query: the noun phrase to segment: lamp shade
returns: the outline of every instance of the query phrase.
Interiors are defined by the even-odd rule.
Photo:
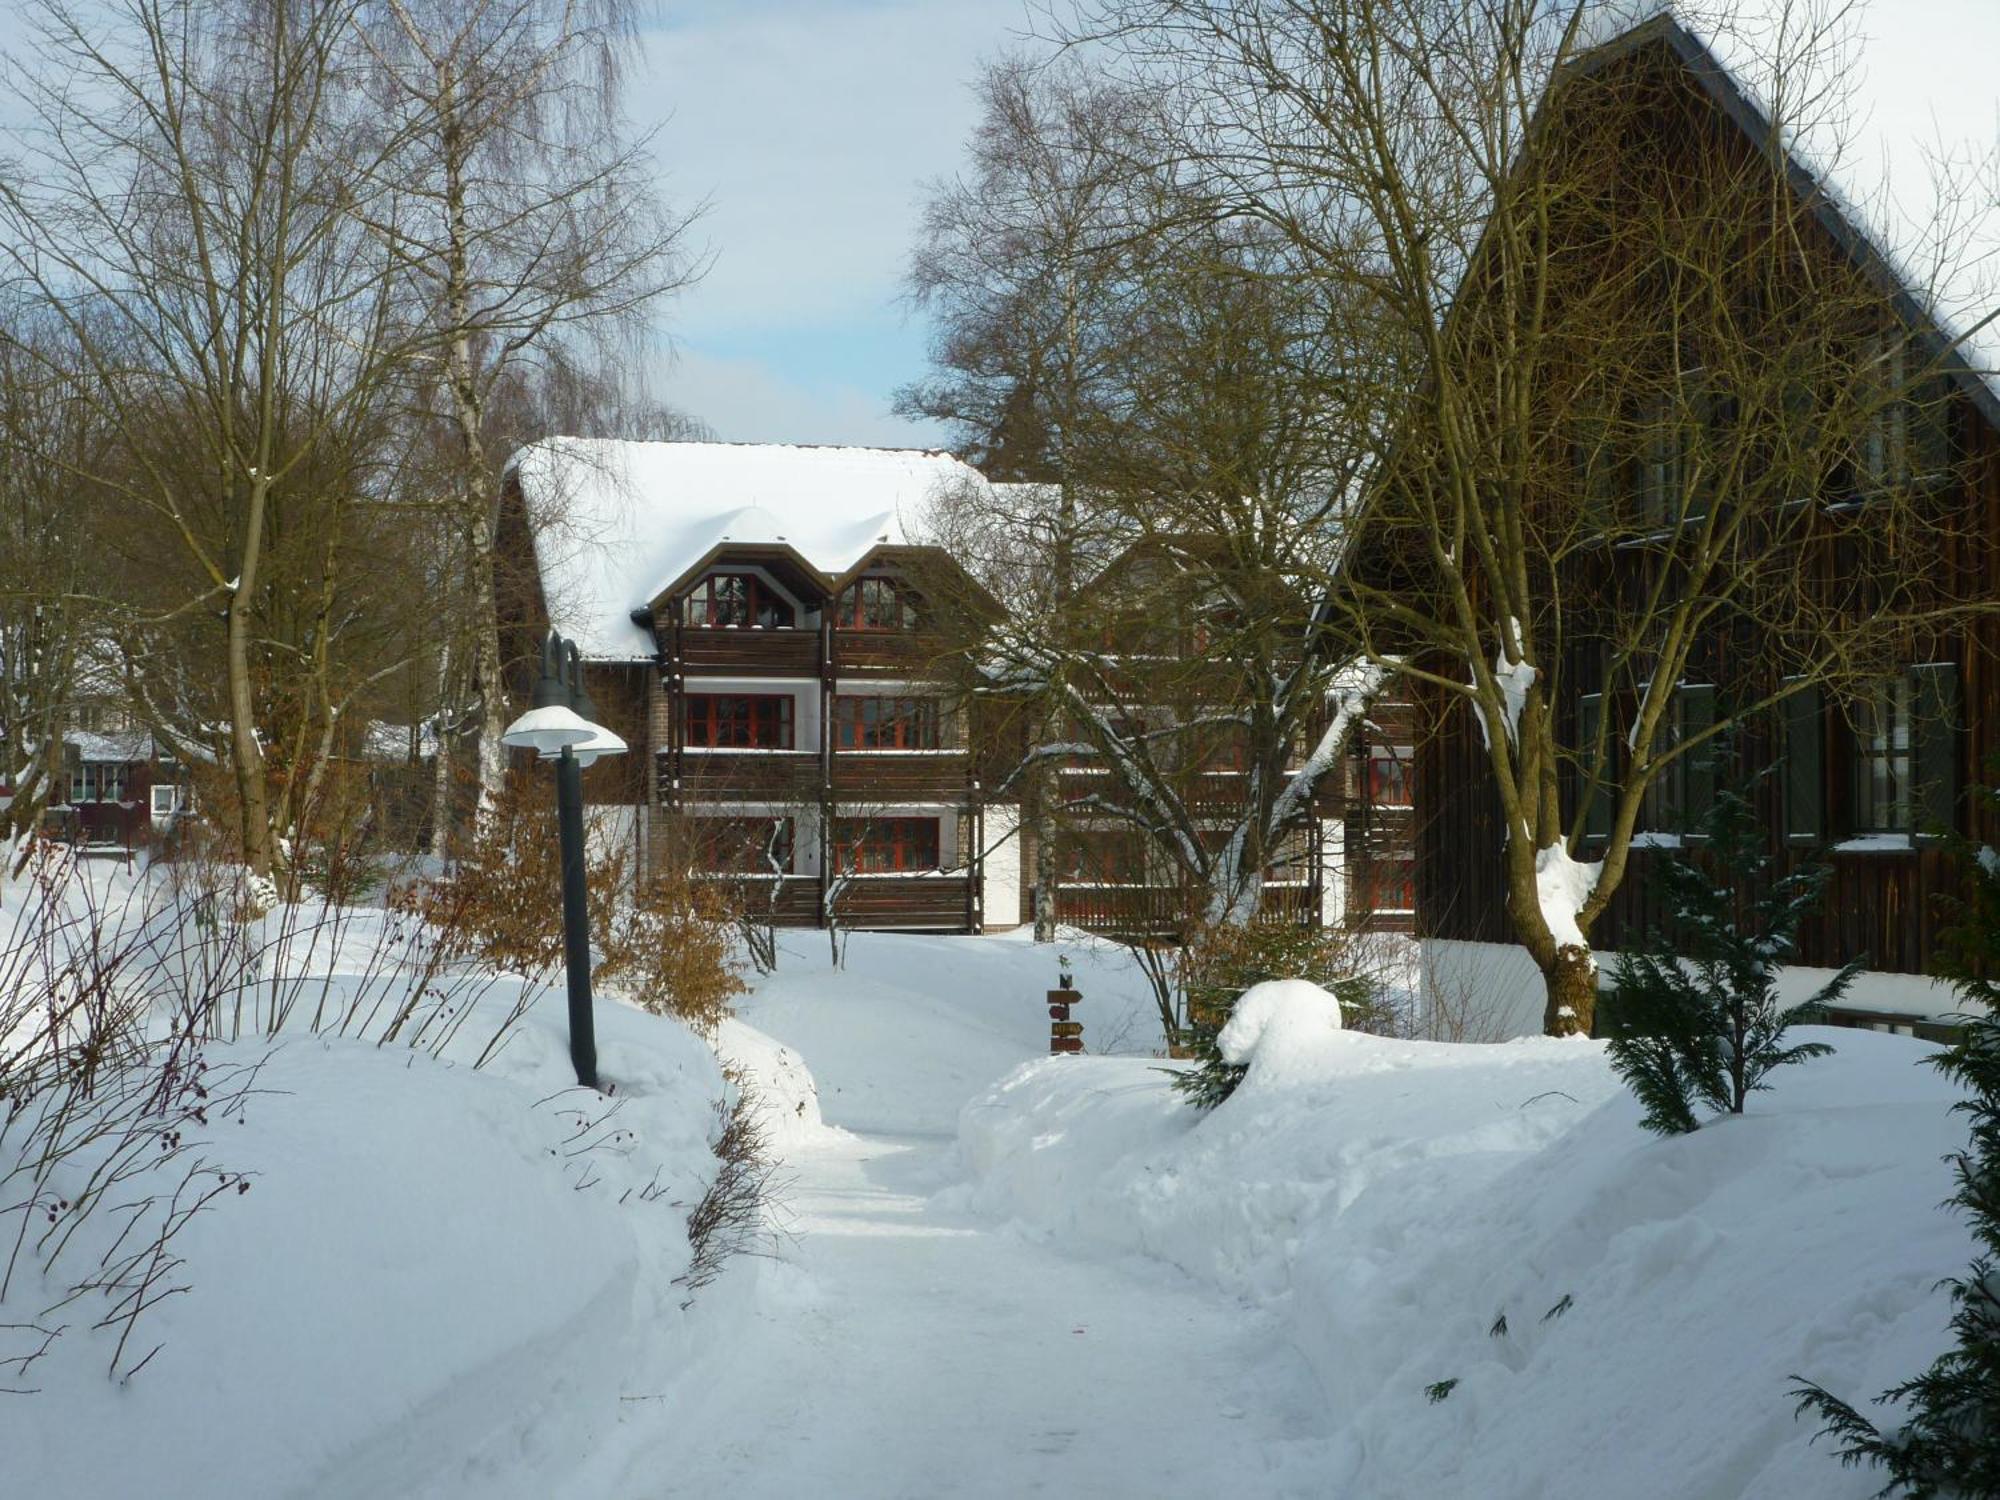
[[[571,752],[582,766],[588,766],[601,758],[625,753],[628,748],[627,743],[609,728],[585,720],[586,725],[592,732],[590,739],[570,745]],[[541,752],[544,758],[553,758],[560,755],[561,747]]]
[[[581,745],[605,731],[587,721],[566,706],[552,705],[533,708],[516,719],[503,733],[502,742],[510,747],[532,749],[544,755],[559,754],[563,748]]]

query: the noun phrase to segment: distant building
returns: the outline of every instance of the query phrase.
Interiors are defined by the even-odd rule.
[[[745,884],[781,923],[967,932],[1010,928],[1030,918],[1033,862],[1014,797],[988,797],[1022,750],[945,691],[940,661],[946,647],[926,591],[948,578],[954,599],[984,597],[953,557],[912,541],[909,527],[936,495],[986,480],[946,452],[832,447],[553,439],[522,451],[509,470],[502,554],[533,563],[520,580],[524,628],[512,651],[524,673],[547,622],[577,643],[600,718],[627,740],[632,752],[586,772],[587,797],[646,863],[672,857]],[[1305,826],[1292,864],[1275,882],[1302,918],[1357,922],[1364,891],[1407,908],[1402,867],[1374,860],[1349,868],[1354,851],[1374,847],[1408,778],[1388,764],[1409,745],[1372,736],[1337,782],[1335,810]],[[1163,891],[1131,836],[1086,833],[1067,842],[1062,920],[1114,930]],[[1376,786],[1386,797],[1349,839],[1340,813],[1350,787]]]

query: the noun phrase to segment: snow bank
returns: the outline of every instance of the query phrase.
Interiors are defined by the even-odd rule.
[[[1907,1039],[1811,1028],[1837,1055],[1786,1074],[1746,1115],[1672,1142],[1650,1138],[1596,1043],[1535,1039],[1485,1046],[1401,1042],[1319,1026],[1298,1046],[1270,1023],[1304,1016],[1273,1003],[1244,1086],[1207,1117],[1182,1105],[1157,1067],[1121,1059],[1054,1060],[1025,1065],[963,1112],[959,1149],[968,1177],[947,1199],[1081,1254],[1155,1257],[1282,1317],[1318,1374],[1339,1436],[1327,1494],[1558,1497],[1863,1497],[1880,1483],[1842,1469],[1784,1398],[1793,1371],[1860,1398],[1920,1369],[1945,1345],[1946,1304],[1933,1284],[1970,1258],[1970,1236],[1939,1204],[1951,1188],[1941,1155],[1964,1139],[1949,1086],[1918,1063],[1931,1049]],[[1270,1050],[1289,1062],[1283,1071],[1257,1066]],[[1459,1382],[1434,1406],[1425,1387]]]
[[[821,1114],[818,1083],[797,1052],[739,1019],[731,1018],[721,1022],[715,1044],[718,1059],[748,1091],[753,1102],[753,1112],[775,1152],[826,1141],[843,1133],[825,1124]]]
[[[469,1066],[519,985],[503,982],[438,1059],[407,1046],[298,1035],[207,1048],[211,1065],[261,1061],[261,1075],[239,1119],[211,1118],[205,1153],[252,1184],[201,1213],[171,1242],[190,1290],[165,1300],[139,1322],[135,1338],[163,1347],[127,1385],[108,1381],[109,1337],[86,1326],[98,1313],[82,1302],[57,1315],[70,1325],[25,1380],[38,1394],[0,1397],[0,1441],[11,1492],[40,1495],[389,1495],[544,1496],[561,1491],[597,1449],[615,1450],[629,1408],[620,1398],[650,1388],[688,1360],[701,1312],[683,1313],[687,1215],[717,1169],[710,1145],[727,1091],[713,1053],[685,1027],[610,1002],[597,1005],[600,1066],[610,1097],[574,1087],[561,992],[544,995],[485,1069]],[[0,1321],[49,1305],[60,1288],[16,1285]]]

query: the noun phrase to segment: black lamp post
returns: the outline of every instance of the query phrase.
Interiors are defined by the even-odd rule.
[[[552,630],[543,645],[541,673],[533,692],[533,708],[511,725],[501,738],[511,747],[536,749],[542,758],[556,761],[570,1050],[579,1085],[598,1088],[591,977],[581,770],[600,756],[621,753],[627,748],[619,737],[595,722],[596,709],[584,688],[579,650]]]

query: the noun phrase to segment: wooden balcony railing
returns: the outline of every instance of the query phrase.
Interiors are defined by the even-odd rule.
[[[934,675],[947,651],[943,638],[934,634],[835,629],[831,632],[833,669],[838,676],[902,676],[921,678]]]
[[[750,800],[782,803],[817,802],[821,785],[820,756],[812,751],[690,750],[659,757],[660,799],[665,804],[695,800]],[[677,773],[681,781],[677,798],[672,781]]]
[[[965,750],[916,751],[836,751],[832,758],[832,784],[836,800],[845,803],[881,802],[886,803],[919,800],[962,800],[970,789],[971,759]]]
[[[966,876],[926,875],[853,876],[840,882],[835,901],[835,917],[841,925],[867,930],[968,930],[972,913],[972,885]]]
[[[678,642],[679,664],[681,671],[751,675],[816,677],[820,669],[821,632],[811,629],[783,628],[684,628],[668,638]]]

